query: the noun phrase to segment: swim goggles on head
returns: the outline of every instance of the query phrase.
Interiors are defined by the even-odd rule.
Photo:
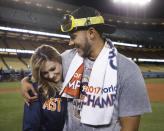
[[[73,30],[73,29],[77,29],[79,27],[83,27],[91,25],[102,24],[104,24],[104,20],[102,16],[98,16],[92,17],[83,18],[75,19],[72,15],[68,15],[68,14],[64,16],[62,25],[61,26],[61,31],[64,32],[69,32]]]

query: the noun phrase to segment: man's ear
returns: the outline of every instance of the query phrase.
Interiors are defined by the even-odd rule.
[[[88,34],[90,38],[91,39],[95,39],[96,35],[97,32],[96,32],[95,28],[91,27],[88,29]]]

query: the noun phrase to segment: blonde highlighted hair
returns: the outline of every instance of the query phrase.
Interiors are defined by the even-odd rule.
[[[45,99],[47,99],[54,96],[55,94],[61,90],[61,83],[57,84],[50,82],[44,79],[42,75],[41,74],[41,67],[46,63],[44,62],[51,61],[57,62],[61,64],[62,64],[62,61],[60,53],[53,47],[48,45],[41,45],[36,49],[34,53],[31,57],[30,63],[31,65],[32,72],[32,76],[34,79],[34,80],[38,82],[38,86],[37,90],[39,94],[40,95]]]

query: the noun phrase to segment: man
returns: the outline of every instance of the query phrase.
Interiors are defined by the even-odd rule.
[[[111,40],[105,40],[102,33],[111,33],[115,30],[113,27],[104,23],[104,19],[98,11],[92,8],[83,6],[73,12],[69,15],[65,15],[61,28],[62,32],[68,32],[70,36],[70,40],[69,45],[74,45],[75,49],[65,51],[62,55],[63,69],[63,75],[64,79],[63,88],[61,92],[62,96],[69,98],[68,107],[68,118],[66,123],[65,130],[74,131],[137,131],[139,127],[140,117],[143,113],[147,112],[151,112],[150,102],[149,101],[143,78],[139,69],[136,64],[129,60],[124,56],[117,52],[116,48],[112,44]],[[26,90],[28,90],[27,85],[23,84],[27,88],[22,88],[23,92],[25,98],[29,98],[33,99],[28,94]]]

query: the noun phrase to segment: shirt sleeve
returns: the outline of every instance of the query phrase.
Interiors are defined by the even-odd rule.
[[[119,115],[120,117],[131,116],[139,115],[143,114],[147,112],[151,112],[151,108],[149,99],[146,88],[144,80],[140,70],[137,66],[138,65],[132,64],[132,66],[128,68],[126,73],[127,75],[122,76],[123,78],[119,85],[121,90],[120,91],[118,104],[119,110]],[[124,69],[126,70],[125,67]]]
[[[24,106],[24,110],[23,123],[23,131],[39,131],[41,122],[41,104],[39,100],[36,101],[31,103],[29,107],[26,103]]]

